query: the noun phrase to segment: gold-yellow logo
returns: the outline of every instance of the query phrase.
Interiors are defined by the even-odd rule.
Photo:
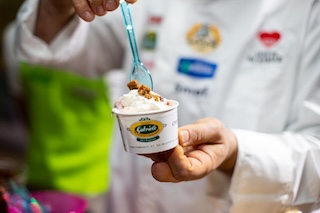
[[[149,138],[158,135],[163,129],[163,125],[160,121],[152,120],[141,120],[138,122],[136,122],[131,125],[130,128],[131,133],[137,137],[138,138]]]
[[[221,42],[221,37],[217,27],[207,24],[197,24],[191,28],[187,33],[186,38],[188,43],[191,47],[194,50],[198,52],[204,53],[208,53],[217,48]]]

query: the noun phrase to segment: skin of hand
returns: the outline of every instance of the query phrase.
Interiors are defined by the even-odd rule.
[[[38,14],[36,22],[35,30],[34,34],[41,39],[47,43],[50,43],[60,31],[72,18],[76,14],[85,21],[90,22],[94,20],[95,16],[102,16],[107,14],[107,12],[112,11],[118,8],[119,4],[119,0],[40,0],[38,10]],[[129,3],[134,3],[138,0],[125,0]]]
[[[89,22],[93,20],[95,16],[95,15],[100,16],[101,16],[105,15],[108,11],[112,11],[116,9],[119,5],[119,0],[72,0],[73,5],[77,14],[84,20]],[[138,0],[125,0],[129,3],[134,3]]]
[[[214,170],[218,169],[231,175],[235,166],[237,157],[238,147],[237,139],[230,129],[226,128],[219,120],[212,118],[206,118],[200,120],[194,124],[184,126],[179,128],[179,145],[175,148],[166,161],[158,162],[154,162],[151,169],[153,177],[160,182],[179,182],[199,179],[204,177]]]

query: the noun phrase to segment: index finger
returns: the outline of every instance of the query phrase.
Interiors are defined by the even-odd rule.
[[[119,5],[119,0],[72,0],[73,5],[75,9],[75,10],[79,17],[88,22],[94,21],[95,15],[101,16],[105,15],[108,11],[112,11],[116,9]],[[138,0],[127,0],[125,1],[131,4],[135,3]]]
[[[178,137],[179,135],[179,141],[182,146],[193,146],[206,143],[206,144],[211,143],[219,143],[219,142],[221,138],[221,130],[224,128],[221,122],[217,120],[212,118],[207,118],[209,119],[204,119],[200,120],[196,123],[180,127],[179,130]]]
[[[84,20],[89,22],[93,20],[95,16],[94,13],[91,8],[87,0],[72,0],[73,4],[74,7],[77,14]]]

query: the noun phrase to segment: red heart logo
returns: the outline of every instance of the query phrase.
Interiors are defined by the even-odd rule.
[[[266,32],[260,32],[259,35],[259,37],[261,41],[266,47],[270,47],[274,45],[274,44],[280,40],[281,36],[278,32],[274,32],[270,33]]]

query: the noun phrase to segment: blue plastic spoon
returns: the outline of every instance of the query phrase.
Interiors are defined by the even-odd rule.
[[[135,80],[136,80],[141,84],[143,84],[149,87],[153,90],[153,81],[150,73],[148,69],[144,66],[139,57],[138,50],[135,37],[130,10],[128,3],[124,0],[120,0],[120,4],[128,36],[128,39],[130,43],[131,50],[133,55],[133,60],[134,58],[132,69],[130,75],[130,81]]]

